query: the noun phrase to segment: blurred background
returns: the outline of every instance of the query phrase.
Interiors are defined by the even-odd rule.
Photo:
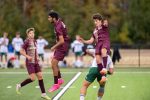
[[[104,18],[108,19],[111,43],[112,55],[115,48],[120,49],[120,58],[119,62],[116,62],[116,66],[119,65],[118,67],[125,66],[132,66],[141,67],[139,66],[145,67],[143,66],[150,67],[150,30],[149,26],[150,22],[150,4],[149,0],[0,0],[0,37],[2,37],[4,32],[8,32],[9,43],[10,45],[12,40],[15,36],[16,32],[20,32],[22,38],[25,39],[26,35],[25,30],[30,27],[34,27],[36,31],[36,39],[40,34],[47,40],[49,44],[46,48],[46,53],[50,53],[48,49],[55,43],[55,37],[53,27],[47,20],[48,16],[48,12],[51,10],[57,11],[65,23],[68,29],[68,33],[71,38],[72,43],[75,39],[75,35],[78,34],[85,38],[85,39],[89,39],[92,35],[92,33],[94,26],[92,19],[92,15],[96,13],[100,13]],[[69,53],[70,58],[71,57],[71,53]],[[49,61],[49,56],[47,57],[48,61]],[[89,62],[86,59],[85,62]]]
[[[28,76],[27,72],[25,68],[25,57],[21,56],[19,60],[15,55],[16,54],[14,49],[13,40],[16,36],[16,34],[20,33],[20,37],[24,40],[26,39],[26,29],[31,27],[35,27],[35,38],[38,39],[40,38],[45,39],[44,46],[38,46],[44,48],[44,59],[40,58],[40,64],[42,68],[45,86],[47,91],[49,87],[53,84],[53,75],[51,67],[51,59],[54,53],[49,50],[55,43],[55,36],[53,26],[48,20],[48,14],[50,10],[57,11],[62,19],[66,25],[68,30],[68,34],[71,39],[70,48],[64,60],[59,63],[60,68],[65,82],[58,91],[51,93],[47,93],[51,98],[55,97],[77,73],[81,72],[82,73],[72,85],[67,89],[63,95],[61,95],[60,100],[78,100],[80,95],[80,90],[82,83],[81,83],[85,78],[91,64],[93,58],[87,55],[84,56],[84,50],[93,48],[93,45],[87,45],[80,43],[80,47],[76,42],[78,35],[88,40],[92,36],[94,25],[92,18],[93,14],[100,13],[104,18],[108,20],[111,43],[111,54],[112,60],[114,64],[115,69],[115,73],[111,76],[108,75],[108,81],[106,85],[106,93],[103,98],[103,100],[150,100],[150,89],[148,88],[150,83],[150,0],[0,0],[0,90],[1,88],[0,96],[0,100],[40,100],[40,93],[38,84],[35,82],[25,88],[21,89],[22,95],[17,95],[15,91],[16,85],[17,83],[22,81],[26,77]],[[88,93],[85,100],[96,100],[99,84],[95,81],[88,90]],[[79,53],[74,51],[77,49],[80,50]],[[1,50],[5,46],[2,53]]]

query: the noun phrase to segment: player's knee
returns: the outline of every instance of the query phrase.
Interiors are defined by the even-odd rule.
[[[105,83],[107,82],[100,82],[99,80],[100,87],[105,87]]]
[[[42,80],[43,79],[42,75],[39,75],[38,78],[38,80]]]
[[[58,64],[53,60],[51,62],[53,68],[54,65],[54,67]]]
[[[33,82],[34,81],[36,80],[35,76],[31,76],[30,78]]]
[[[86,88],[88,88],[89,84],[85,83],[83,83],[83,86]]]

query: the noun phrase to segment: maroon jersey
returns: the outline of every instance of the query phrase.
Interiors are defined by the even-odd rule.
[[[107,27],[103,25],[102,26],[101,28],[95,28],[93,32],[93,36],[96,41],[96,45],[98,42],[103,42],[101,41],[105,42],[104,41],[110,42],[109,36],[108,27]]]
[[[69,36],[68,36],[66,27],[64,23],[59,19],[55,24],[54,28],[55,27],[54,29],[56,37],[56,40],[59,41],[59,36],[63,36],[64,40],[64,43],[56,48],[56,49],[54,53],[54,58],[58,60],[59,61],[63,60],[69,48]]]
[[[96,52],[94,53],[99,54],[101,55],[101,50],[102,48],[106,48],[107,49],[107,53],[110,54],[110,42],[108,28],[109,27],[103,26],[100,28],[95,28],[93,34],[93,36],[96,42],[96,46],[95,49],[96,47]]]
[[[24,44],[22,46],[23,49],[25,50],[26,54],[30,56],[31,58],[32,56],[32,60],[30,60],[26,59],[26,63],[28,64],[29,63],[38,63],[38,59],[37,48],[37,44],[35,40],[33,39],[26,39],[24,42]]]
[[[59,41],[59,36],[62,35],[64,39],[65,42],[69,42],[69,37],[67,33],[66,25],[65,25],[59,18],[57,22],[56,22],[54,26],[55,28],[54,29],[57,41]]]

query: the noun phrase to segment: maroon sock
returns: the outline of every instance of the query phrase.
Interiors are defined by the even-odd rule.
[[[104,66],[102,67],[106,68],[107,64],[107,56],[105,57],[103,57],[103,64]]]
[[[22,87],[32,82],[33,82],[30,78],[25,80],[21,83],[21,87]]]
[[[58,73],[58,79],[61,78],[61,74],[59,70]]]
[[[45,89],[43,79],[41,80],[39,80],[39,85],[42,93],[45,93]]]
[[[54,76],[54,84],[58,84],[58,76]]]
[[[96,65],[98,65],[98,70],[101,71],[103,67],[102,63]]]

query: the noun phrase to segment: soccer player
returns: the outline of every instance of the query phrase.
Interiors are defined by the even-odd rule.
[[[101,100],[103,95],[104,95],[104,91],[105,85],[106,82],[102,82],[100,81],[102,77],[102,76],[97,69],[96,57],[95,59],[94,55],[95,57],[95,49],[88,49],[86,53],[92,55],[94,58],[92,62],[92,64],[88,74],[86,76],[85,81],[84,79],[83,84],[80,91],[80,100],[85,100],[86,93],[88,88],[97,77],[97,80],[100,86],[98,91],[98,95],[97,100]],[[108,71],[108,74],[113,74],[113,64],[110,56],[108,55],[107,54],[108,59],[106,67]]]
[[[3,35],[4,36],[0,38],[0,51],[1,59],[1,63],[2,61],[5,65],[6,67],[7,59],[8,48],[7,48],[9,41],[8,37],[7,39],[8,33],[4,32]],[[5,60],[3,60],[3,56],[5,56]]]
[[[38,55],[42,60],[44,63],[44,54],[45,53],[44,49],[46,45],[47,47],[48,43],[42,36],[38,36],[40,37],[37,39],[37,51]]]
[[[85,40],[81,38],[81,40],[84,42],[82,43],[91,44],[94,42],[95,39],[96,45],[96,53],[95,51],[96,56],[96,60],[98,68],[98,69],[103,76],[101,80],[102,81],[106,81],[106,79],[105,75],[107,71],[106,72],[107,58],[107,54],[111,53],[110,52],[110,42],[108,28],[108,24],[107,20],[103,20],[102,16],[100,14],[96,14],[93,16],[93,20],[96,27],[95,28],[93,32],[93,35],[89,40]],[[102,64],[103,61],[103,66]]]
[[[76,35],[76,40],[74,41],[73,42],[71,46],[75,54],[75,55],[76,60],[75,58],[76,62],[79,58],[80,61],[83,61],[83,55],[82,57],[84,44],[83,44],[80,39],[80,35]]]
[[[60,70],[58,66],[58,62],[63,60],[65,56],[68,51],[69,47],[69,37],[67,33],[66,25],[62,22],[58,15],[59,14],[53,11],[51,11],[48,16],[48,19],[50,23],[53,23],[54,27],[54,29],[56,37],[56,43],[55,45],[51,47],[51,51],[54,51],[54,54],[51,62],[52,66],[53,73],[54,77],[54,84],[49,90],[49,92],[52,92],[60,88],[60,85],[64,83],[64,81],[61,77],[61,75]]]
[[[50,98],[46,95],[43,79],[41,69],[38,63],[39,60],[38,59],[37,49],[36,40],[34,38],[34,32],[35,32],[34,28],[30,28],[26,30],[27,38],[24,42],[20,51],[21,54],[26,57],[26,66],[29,76],[30,77],[24,80],[24,81],[19,84],[16,85],[16,90],[17,94],[21,94],[19,90],[20,90],[20,88],[34,81],[36,76],[37,76],[39,84],[41,91],[42,95],[41,93],[41,97],[45,99],[50,100]]]
[[[13,37],[12,44],[15,50],[15,54],[17,59],[20,60],[20,51],[21,47],[23,44],[23,40],[20,36],[20,33],[18,32],[16,32],[16,37],[14,39]]]

